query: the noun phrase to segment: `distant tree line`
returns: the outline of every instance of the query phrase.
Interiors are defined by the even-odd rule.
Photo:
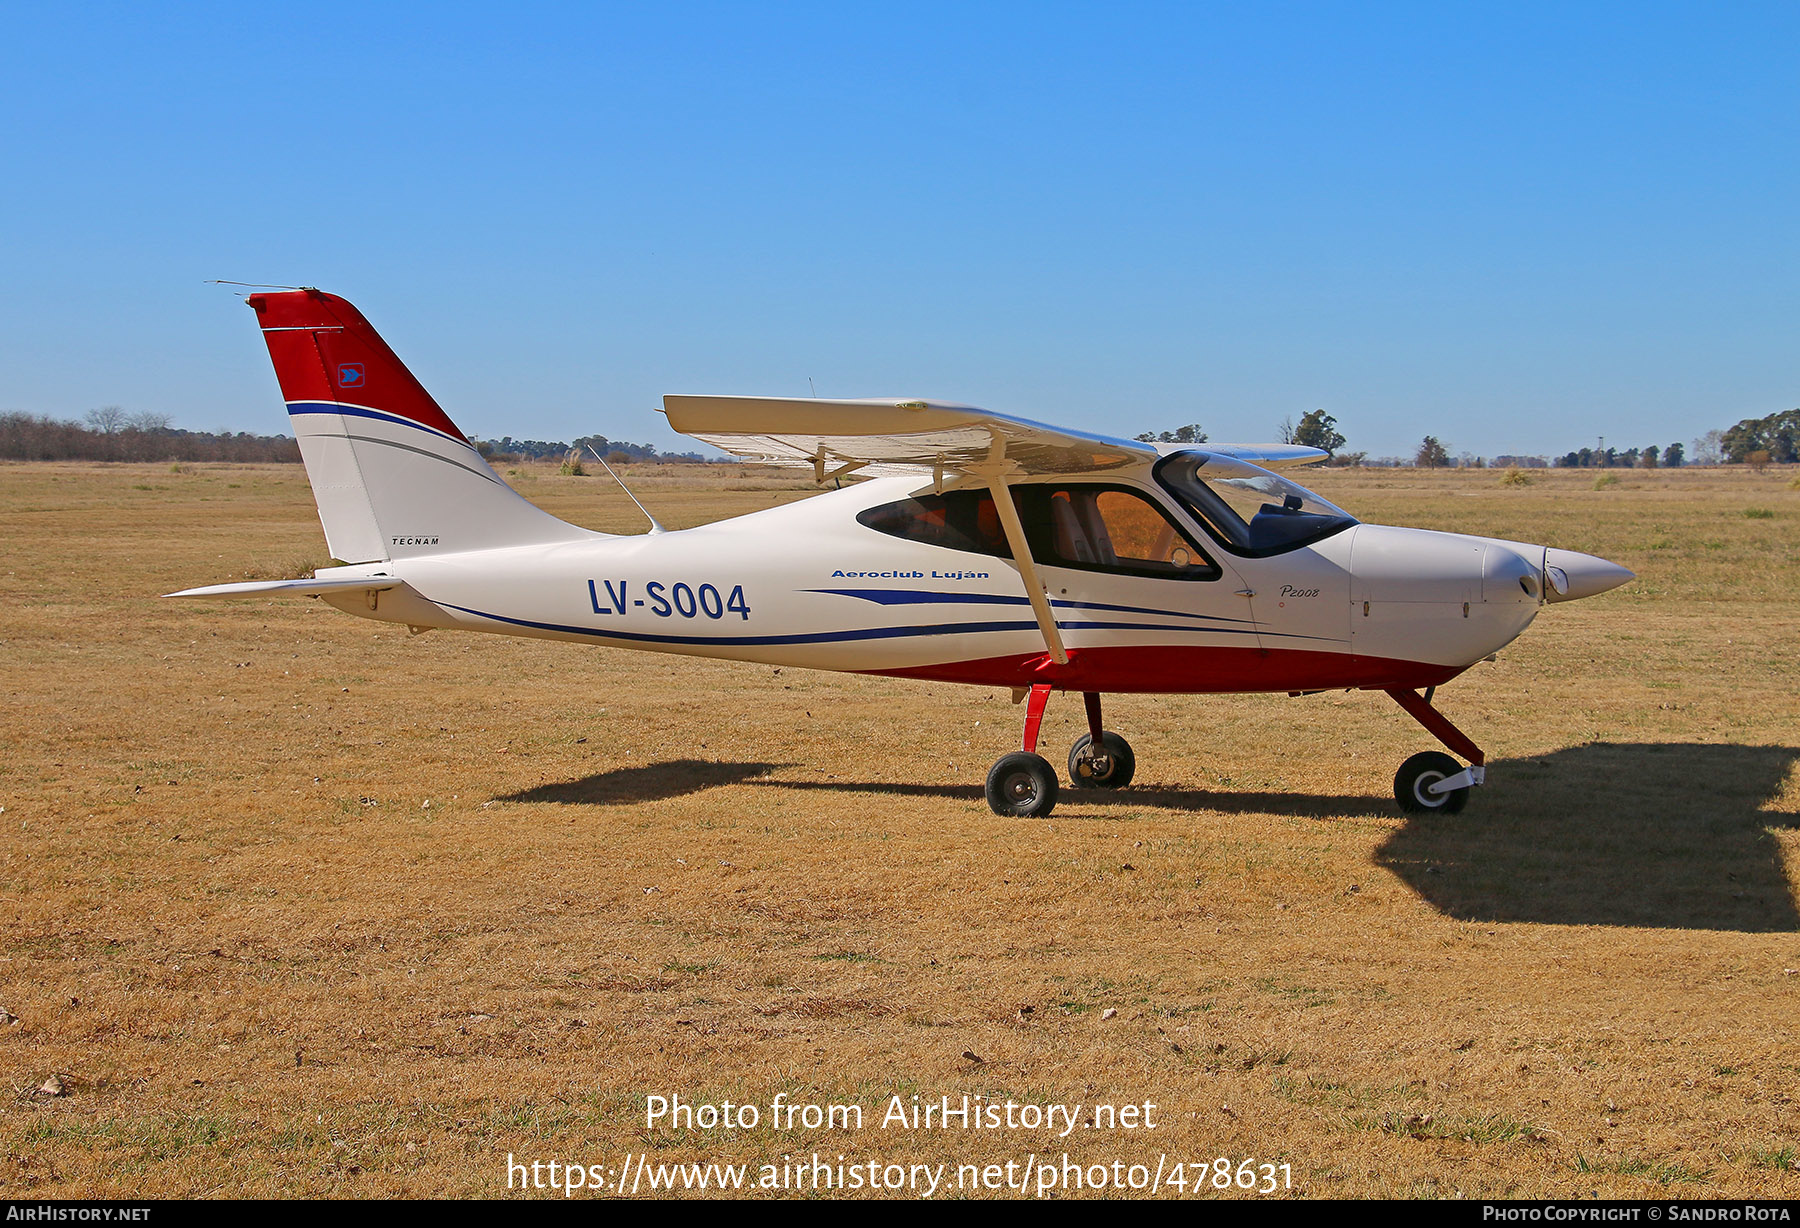
[[[583,459],[597,453],[610,464],[650,461],[692,463],[711,463],[709,459],[695,452],[675,453],[661,452],[652,445],[610,440],[602,435],[589,435],[578,438],[572,443],[558,441],[516,440],[509,435],[497,440],[476,440],[476,446],[483,456],[494,461],[563,459],[573,452]]]
[[[1187,443],[1194,444],[1208,441],[1208,434],[1197,424],[1188,424],[1172,430],[1164,430],[1160,434],[1147,431],[1135,436],[1136,440],[1142,442]]]
[[[173,427],[168,415],[147,412],[129,413],[115,405],[91,410],[80,423],[21,412],[0,413],[0,460],[152,462],[220,461],[239,463],[297,463],[302,459],[296,439],[283,435],[195,431]],[[610,440],[600,435],[589,435],[570,443],[526,440],[475,441],[479,451],[489,459],[561,459],[574,450],[586,457],[590,446],[613,464],[637,461],[706,462],[698,453],[666,454],[649,445]]]
[[[1684,445],[1677,442],[1660,449],[1655,445],[1623,450],[1608,448],[1603,451],[1585,447],[1565,454],[1557,459],[1556,466],[1566,468],[1678,468],[1687,463]]]
[[[20,412],[0,413],[0,459],[38,461],[105,461],[128,462],[221,461],[240,463],[294,463],[301,459],[296,440],[283,435],[265,436],[246,433],[188,431],[170,426],[168,416],[150,413],[128,414],[118,407],[103,407],[87,414],[85,424]]]
[[[1692,442],[1692,451],[1681,442],[1628,448],[1579,448],[1559,457],[1504,455],[1488,459],[1464,452],[1454,456],[1437,436],[1427,435],[1411,455],[1370,458],[1366,452],[1344,452],[1347,440],[1334,417],[1322,410],[1309,411],[1296,424],[1291,417],[1279,424],[1280,441],[1320,449],[1328,453],[1327,465],[1437,468],[1441,467],[1566,468],[1678,468],[1692,464],[1742,463],[1752,465],[1800,463],[1800,408],[1745,420],[1724,431],[1712,430]],[[1196,423],[1172,431],[1144,432],[1134,438],[1144,442],[1205,443],[1209,435]]]
[[[295,463],[301,459],[296,440],[285,435],[192,431],[173,427],[167,414],[128,413],[116,405],[91,410],[81,423],[21,412],[0,413],[0,460],[225,461],[240,463]],[[1695,441],[1692,457],[1682,443],[1621,449],[1580,448],[1555,459],[1555,466],[1567,468],[1675,468],[1691,463],[1800,463],[1800,408],[1742,421],[1725,431],[1713,430]],[[1438,437],[1428,435],[1411,458],[1383,457],[1370,460],[1365,452],[1343,452],[1347,440],[1333,416],[1317,409],[1280,425],[1281,441],[1321,449],[1329,454],[1328,464],[1357,466],[1484,467],[1491,462],[1465,453],[1453,458]],[[568,442],[512,439],[474,441],[481,454],[491,460],[557,459],[594,452],[614,464],[645,461],[711,463],[697,452],[665,453],[651,445],[611,440],[597,433]],[[1169,430],[1141,433],[1135,438],[1147,442],[1202,444],[1210,437],[1198,423]],[[1491,461],[1496,466],[1543,467],[1551,462],[1540,456],[1500,456]]]

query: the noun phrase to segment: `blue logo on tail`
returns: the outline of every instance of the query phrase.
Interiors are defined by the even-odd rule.
[[[340,364],[338,368],[338,384],[340,388],[354,388],[363,386],[365,377],[363,364],[359,363],[352,364]]]

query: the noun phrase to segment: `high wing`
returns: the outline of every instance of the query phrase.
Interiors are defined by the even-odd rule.
[[[674,429],[754,462],[813,468],[823,477],[832,469],[875,476],[909,476],[924,472],[961,473],[993,458],[996,442],[1004,442],[1004,458],[1025,473],[1074,473],[1111,469],[1155,459],[1155,449],[1143,443],[1059,428],[966,405],[939,401],[888,399],[838,400],[762,397],[665,395],[664,409]]]
[[[1051,659],[1061,665],[1068,657],[1007,483],[1032,474],[1078,474],[1151,463],[1165,451],[1148,443],[1070,430],[960,404],[922,400],[839,400],[669,395],[664,398],[665,413],[674,429],[749,460],[787,466],[811,466],[819,483],[854,472],[896,476],[930,473],[940,488],[946,474],[982,482],[991,489],[997,513]],[[1320,450],[1283,447],[1270,457],[1289,466],[1325,458]],[[1236,447],[1220,453],[1244,460],[1266,453]]]
[[[1067,474],[1102,471],[1148,462],[1172,450],[1189,450],[1067,429],[961,404],[940,401],[888,399],[838,400],[763,397],[665,395],[664,410],[674,429],[750,461],[813,469],[819,481],[856,471],[869,476],[909,476],[922,473],[961,474],[1003,458],[1013,474]],[[1278,468],[1309,464],[1327,457],[1321,450],[1282,445],[1260,447],[1229,446],[1198,449]]]

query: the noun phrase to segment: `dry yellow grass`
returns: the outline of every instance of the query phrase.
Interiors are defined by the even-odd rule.
[[[157,601],[160,591],[302,568],[325,552],[299,467],[14,465],[0,468],[6,705],[0,893],[0,1072],[0,1197],[503,1195],[507,1157],[616,1165],[624,1154],[759,1162],[785,1155],[982,1164],[1066,1151],[1086,1163],[1251,1157],[1290,1164],[1295,1192],[1313,1196],[1799,1196],[1799,912],[1796,493],[1786,473],[1635,472],[1601,491],[1579,472],[1502,486],[1499,473],[1323,472],[1317,487],[1366,519],[1494,534],[1596,552],[1639,571],[1630,587],[1545,614],[1517,645],[1440,693],[1440,703],[1490,751],[1492,782],[1459,818],[1402,819],[1388,794],[1395,765],[1433,742],[1382,696],[1114,698],[1108,716],[1138,750],[1140,785],[1115,798],[1066,794],[1049,822],[996,819],[980,797],[987,764],[1016,743],[1020,713],[999,693],[444,633],[415,638],[302,600],[221,605]],[[1157,1131],[906,1133],[877,1125],[889,1095],[1158,1104]],[[756,470],[637,469],[641,496],[673,528],[805,495],[802,483]],[[636,532],[637,514],[610,483],[531,469],[513,479],[543,507],[598,528]],[[764,1105],[757,1130],[646,1129],[650,1094]],[[772,1130],[765,1107],[777,1095],[864,1106],[862,1130]],[[1082,728],[1079,703],[1056,699],[1045,726],[1053,761]]]

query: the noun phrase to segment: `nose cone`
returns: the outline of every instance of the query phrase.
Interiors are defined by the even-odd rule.
[[[1609,561],[1590,555],[1548,547],[1544,553],[1545,597],[1552,602],[1563,602],[1591,596],[1611,590],[1634,578],[1634,572]]]

